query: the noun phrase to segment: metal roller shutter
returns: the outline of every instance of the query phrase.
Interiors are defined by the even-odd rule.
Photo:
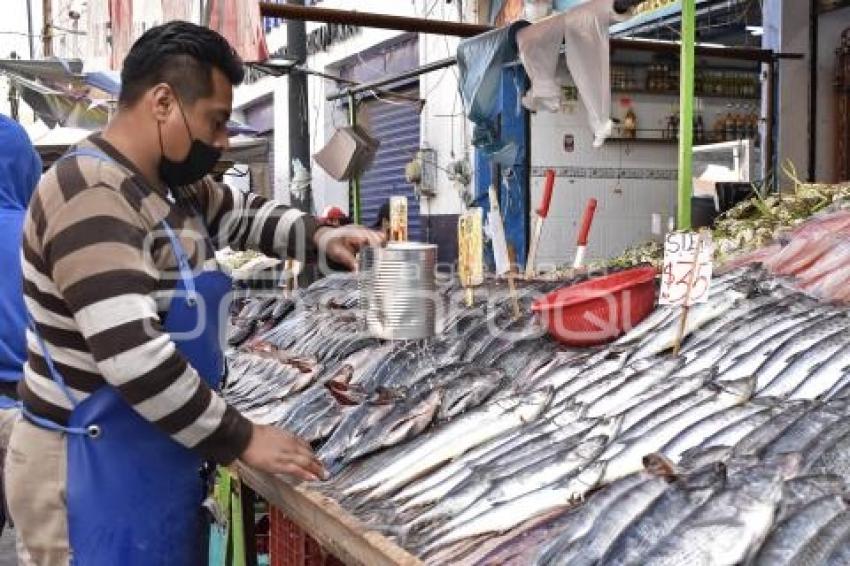
[[[419,202],[414,195],[414,187],[405,180],[405,165],[414,158],[420,146],[420,118],[415,105],[404,103],[387,103],[376,99],[362,102],[368,119],[368,129],[371,135],[381,142],[373,162],[361,177],[361,202],[363,223],[369,225],[375,224],[380,206],[392,196],[406,196],[408,200],[408,214],[409,218],[408,235],[410,240],[423,241],[423,222],[420,216]],[[398,91],[410,96],[418,96],[419,90],[418,86]]]

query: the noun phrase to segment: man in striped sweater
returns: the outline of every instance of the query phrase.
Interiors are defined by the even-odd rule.
[[[206,176],[228,143],[226,126],[231,110],[233,86],[241,82],[244,68],[224,38],[210,30],[183,22],[174,22],[148,30],[133,46],[123,66],[119,111],[103,131],[81,142],[82,154],[60,161],[44,175],[29,208],[24,227],[22,259],[25,301],[38,332],[27,332],[28,360],[18,393],[30,418],[20,421],[11,438],[6,476],[11,513],[35,564],[67,564],[71,550],[66,502],[66,462],[68,434],[34,423],[47,422],[66,428],[76,407],[55,375],[60,375],[72,398],[81,403],[105,387],[112,388],[135,412],[175,442],[206,459],[225,465],[238,458],[261,470],[315,481],[326,474],[306,443],[280,429],[252,424],[209,387],[164,328],[171,294],[178,278],[174,247],[162,229],[169,226],[187,254],[193,274],[214,268],[214,247],[253,248],[269,255],[314,261],[323,257],[354,269],[354,253],[363,245],[380,243],[380,236],[359,226],[335,229],[318,226],[315,218],[255,195],[234,191]]]

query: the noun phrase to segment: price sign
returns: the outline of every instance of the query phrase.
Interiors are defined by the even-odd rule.
[[[665,248],[659,304],[686,306],[707,302],[712,274],[712,263],[714,248],[710,233],[696,233],[676,232],[667,234],[665,241]]]

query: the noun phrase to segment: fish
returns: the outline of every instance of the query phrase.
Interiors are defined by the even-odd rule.
[[[632,521],[639,516],[659,497],[669,488],[667,482],[660,478],[654,478],[633,487],[611,502],[594,523],[591,529],[581,538],[575,541],[561,553],[553,557],[549,563],[553,565],[567,565],[586,566],[597,563],[609,547]]]
[[[727,447],[729,450],[749,434],[760,427],[771,419],[779,412],[778,408],[769,406],[757,405],[761,409],[749,416],[745,417],[722,428],[710,436],[700,445],[698,449],[703,451],[708,450],[714,447]],[[756,404],[754,400],[750,403]]]
[[[757,551],[751,562],[752,566],[776,566],[793,564],[793,560],[811,538],[834,517],[846,511],[848,506],[839,495],[826,495],[810,502],[800,508],[777,524]]]
[[[446,387],[437,414],[437,418],[442,421],[450,420],[469,409],[477,407],[498,390],[505,376],[504,372],[500,370],[485,370],[475,368],[462,374]]]
[[[783,342],[777,350],[772,353],[756,371],[758,378],[757,392],[769,396],[785,396],[804,380],[808,374],[808,370],[820,360],[827,358],[842,347],[849,319],[842,314],[837,314],[806,326]]]
[[[444,393],[441,389],[435,389],[411,402],[396,405],[387,413],[385,417],[345,453],[344,463],[363,456],[387,446],[398,444],[409,438],[416,436],[424,430],[432,421],[442,406]]]
[[[637,395],[618,409],[618,414],[623,416],[623,430],[630,430],[638,424],[658,411],[676,401],[699,390],[711,380],[711,374],[707,372],[684,378],[672,380],[672,382],[663,381],[645,392]]]
[[[618,384],[587,404],[585,415],[588,418],[602,417],[616,415],[629,403],[648,391],[670,374],[679,363],[677,360],[667,360],[631,375],[623,382]]]
[[[662,538],[666,536],[683,520],[703,504],[719,489],[724,485],[726,478],[726,466],[711,466],[708,470],[679,478],[671,484],[641,513],[632,520],[609,545],[599,562],[611,566],[625,566],[631,564],[639,564],[641,560]]]
[[[732,386],[719,389],[697,404],[659,424],[641,435],[612,445],[600,458],[606,459],[603,483],[640,470],[645,455],[655,452],[672,439],[683,429],[721,410],[747,402],[752,394],[755,380],[750,379],[728,384]]]
[[[732,308],[744,294],[731,290],[710,301],[694,306],[689,313],[684,333],[685,338],[694,331],[709,322],[721,316]],[[633,361],[657,355],[673,348],[675,342],[679,332],[678,318],[667,322],[665,326],[654,333],[646,343],[641,345],[630,355],[629,360]]]
[[[792,313],[791,316],[780,315],[772,319],[770,324],[741,341],[727,352],[717,365],[718,380],[735,379],[745,376],[753,375],[771,354],[778,349],[788,337],[798,332],[802,325],[827,311],[824,306],[799,313]]]
[[[541,459],[529,458],[517,463],[512,469],[504,470],[498,466],[496,477],[481,475],[464,489],[450,494],[434,509],[423,515],[419,520],[431,521],[436,517],[454,517],[464,511],[464,520],[474,515],[477,509],[480,515],[501,503],[512,500],[552,484],[556,483],[594,460],[603,449],[608,438],[604,436],[597,436],[576,444],[569,443]],[[437,533],[445,533],[456,527],[455,521],[447,521]]]
[[[804,416],[796,421],[771,442],[762,448],[761,453],[765,458],[783,453],[797,452],[802,450],[817,436],[826,428],[846,416],[848,407],[847,403],[837,402],[812,407]]]
[[[838,439],[813,461],[809,461],[807,472],[817,474],[837,474],[846,480],[850,480],[850,435],[843,435]]]
[[[775,439],[781,436],[783,432],[796,423],[799,419],[803,418],[812,406],[812,402],[799,402],[785,406],[784,410],[771,417],[768,421],[752,431],[734,445],[734,455],[756,454]]]
[[[478,445],[535,419],[544,411],[552,396],[551,390],[542,390],[525,396],[504,399],[488,404],[457,419],[433,434],[422,448],[400,459],[373,476],[348,489],[347,493],[370,491],[369,497],[373,499],[386,496],[430,470]]]
[[[537,515],[561,507],[584,497],[588,491],[597,485],[603,469],[599,464],[591,464],[579,473],[557,484],[551,485],[506,502],[498,504],[488,511],[476,515],[468,520],[459,521],[462,516],[458,518],[459,526],[441,537],[431,542],[420,551],[426,555],[436,549],[461,540],[484,534],[504,532]]]
[[[844,419],[840,419],[826,427],[801,450],[805,464],[804,472],[811,473],[816,463],[821,463],[820,458],[836,444],[846,439],[850,433],[850,424]]]
[[[662,538],[639,562],[645,566],[655,566],[680,564],[727,565],[731,566],[744,562],[754,547],[758,547],[767,535],[772,525],[776,507],[781,498],[783,477],[779,472],[772,471],[768,474],[748,473],[737,485],[728,487],[716,493],[675,527],[669,534]]]
[[[582,420],[579,413],[574,406],[567,406],[549,416],[541,415],[542,422],[532,423],[487,442],[456,459],[433,474],[403,489],[391,498],[395,501],[405,501],[401,509],[420,506],[439,500],[472,474],[474,469],[490,465],[512,455],[523,457],[525,450],[541,442],[549,444],[556,438],[564,439],[586,432],[598,424],[599,420]],[[547,412],[552,412],[552,407]]]
[[[673,439],[661,448],[660,452],[673,461],[679,461],[683,453],[692,448],[701,446],[703,442],[713,434],[731,424],[736,423],[765,409],[757,405],[747,404],[748,405],[735,406],[717,412],[703,420],[693,424],[683,430]]]
[[[818,529],[816,533],[806,540],[805,544],[797,551],[788,563],[796,565],[812,565],[825,564],[830,555],[835,551],[846,537],[850,535],[850,511],[844,510],[834,515]]]
[[[831,355],[814,368],[807,376],[789,395],[789,399],[816,399],[828,392],[850,376],[850,345],[843,344],[837,350],[833,351]],[[838,338],[844,338],[839,334]]]

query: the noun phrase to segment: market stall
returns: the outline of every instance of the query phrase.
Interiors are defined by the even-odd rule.
[[[367,330],[377,321],[397,320],[392,301],[409,300],[407,285],[383,286],[377,281],[386,271],[366,261],[357,275],[332,275],[303,290],[240,301],[234,308],[229,336],[229,378],[223,393],[228,402],[253,421],[285,428],[310,442],[331,475],[326,481],[296,485],[239,467],[238,476],[336,557],[353,564],[759,564],[844,563],[850,555],[850,511],[845,500],[850,429],[844,418],[850,393],[850,321],[844,241],[850,234],[850,216],[843,210],[847,187],[797,187],[794,198],[759,194],[730,210],[718,223],[715,277],[701,275],[702,235],[686,276],[641,265],[661,262],[658,245],[583,269],[560,269],[547,276],[474,276],[465,261],[483,255],[480,247],[460,240],[459,275],[438,279],[428,298],[436,303],[435,334],[421,339],[386,340]],[[528,217],[528,165],[518,86],[525,76],[508,46],[521,25],[460,46],[461,76],[474,60],[483,72],[479,86],[464,94],[479,133],[499,131],[478,148],[477,194],[498,215],[503,202],[508,243],[525,259]],[[665,141],[683,140],[679,169],[679,229],[690,229],[690,160],[691,116],[685,111]],[[739,96],[754,98],[757,81],[749,65],[725,70],[719,80],[700,78],[698,92],[726,97],[724,83]],[[770,82],[778,59],[771,52],[702,48],[697,54],[766,63]],[[683,100],[694,98],[693,28],[682,55]],[[652,64],[646,93],[672,90],[674,81]],[[682,305],[655,305],[665,286],[685,288]],[[606,100],[593,131],[600,144],[610,132]],[[768,113],[765,163],[772,163],[772,108]],[[355,93],[383,83],[352,86],[328,98],[354,98]],[[490,161],[502,163],[495,172],[514,183],[490,182]],[[550,181],[537,216],[542,225],[552,192]],[[416,24],[397,18],[370,22],[384,27]],[[671,47],[631,43],[631,48],[670,52]],[[464,214],[459,225],[460,237],[476,222]],[[632,123],[625,144],[641,142]],[[450,31],[467,37],[484,31],[467,28]],[[705,302],[687,302],[698,286]],[[560,38],[547,47],[559,59]],[[356,211],[360,191],[355,181],[352,192]],[[375,288],[383,294],[375,310]]]
[[[228,400],[253,419],[286,427],[312,441],[333,475],[326,483],[293,487],[279,480],[246,474],[244,480],[292,514],[291,518],[349,563],[410,562],[414,556],[428,563],[477,564],[577,563],[567,558],[605,564],[685,562],[716,563],[775,563],[774,558],[843,552],[848,512],[840,496],[849,473],[844,463],[850,430],[845,420],[850,319],[843,304],[824,302],[798,290],[797,281],[778,277],[760,264],[735,268],[713,280],[709,302],[692,307],[679,356],[671,355],[680,321],[679,308],[661,307],[612,344],[588,349],[568,347],[551,340],[530,312],[531,301],[566,282],[518,282],[523,315],[514,320],[505,281],[487,279],[471,308],[465,305],[463,289],[448,279],[439,286],[444,305],[440,334],[431,340],[385,343],[363,333],[358,323],[358,282],[356,276],[334,276],[291,297],[249,301],[234,319]],[[843,235],[849,224],[839,202],[796,228],[783,247],[766,247],[776,257],[791,253],[805,236],[824,229]],[[800,521],[828,499],[829,514],[817,515],[819,530],[789,536],[788,524]],[[837,260],[822,268],[822,277],[844,277]]]

